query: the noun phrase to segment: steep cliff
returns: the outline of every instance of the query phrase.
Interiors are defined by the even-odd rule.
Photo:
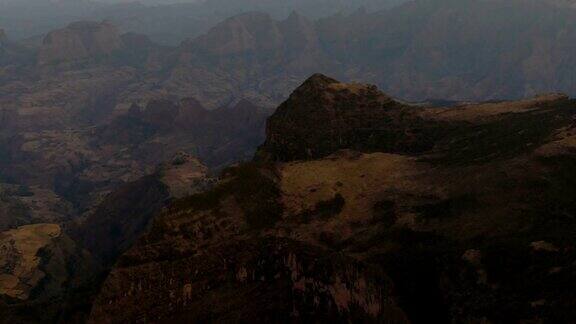
[[[40,65],[70,61],[94,57],[99,57],[109,55],[115,52],[122,49],[124,45],[119,32],[114,25],[107,22],[98,23],[86,21],[73,23],[62,29],[51,32],[44,39],[38,58],[38,62]]]
[[[105,198],[93,212],[89,214],[76,231],[73,231],[73,237],[96,258],[105,266],[111,266],[121,254],[131,247],[138,238],[145,233],[154,216],[160,212],[170,200],[193,194],[206,189],[209,185],[208,169],[196,159],[184,153],[179,153],[172,160],[161,165],[155,173],[132,182],[122,185]]]

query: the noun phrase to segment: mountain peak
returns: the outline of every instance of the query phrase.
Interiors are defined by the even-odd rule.
[[[212,28],[205,34],[188,43],[186,47],[216,56],[236,55],[253,52],[254,53],[264,53],[278,50],[281,46],[282,39],[276,23],[269,14],[258,12],[247,12],[230,18]]]
[[[418,151],[424,148],[423,138],[411,136],[413,128],[421,127],[421,121],[415,111],[380,92],[376,86],[356,83],[343,83],[322,74],[314,74],[292,93],[288,100],[284,102],[268,120],[266,142],[260,147],[256,160],[289,161],[322,158],[343,149],[349,149],[366,152],[377,151],[395,153],[400,152],[404,153]]]
[[[123,48],[124,44],[118,30],[114,25],[107,21],[100,22],[86,21],[80,21],[69,24],[67,27],[49,33],[44,39],[40,51],[38,60],[39,64],[46,64],[70,61],[92,57],[109,55],[118,50]]]
[[[324,87],[329,85],[332,84],[340,83],[340,82],[323,74],[319,73],[316,73],[311,76],[301,85],[299,89],[301,88],[316,87]]]
[[[325,98],[332,98],[351,95],[362,96],[369,96],[376,99],[380,102],[385,102],[394,101],[390,97],[379,91],[377,87],[369,84],[355,83],[344,83],[320,73],[316,73],[310,77],[299,87],[294,91],[293,96],[301,96],[307,93],[314,95],[319,95]]]
[[[299,13],[297,10],[293,10],[290,14],[286,20],[289,21],[294,21],[307,20],[307,18]]]

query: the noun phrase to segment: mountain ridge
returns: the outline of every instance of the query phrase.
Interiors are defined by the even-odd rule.
[[[560,215],[576,211],[570,197],[576,185],[564,177],[574,164],[574,100],[554,95],[517,102],[478,103],[455,108],[404,106],[433,126],[436,122],[447,127],[433,138],[433,145],[413,154],[390,151],[387,145],[365,152],[331,146],[320,155],[294,155],[249,163],[230,168],[221,174],[221,182],[205,193],[177,200],[156,218],[151,230],[122,257],[107,279],[92,309],[89,323],[128,321],[139,317],[154,322],[161,320],[200,321],[272,321],[282,319],[314,321],[386,321],[394,323],[494,321],[564,321],[573,317],[571,285],[575,275],[572,237],[576,223]],[[276,134],[274,118],[285,118],[286,110],[333,110],[342,102],[373,101],[375,87],[340,83],[330,78],[315,74],[287,100],[301,104],[284,106],[270,120],[267,142]],[[316,126],[340,119],[337,113],[314,120]],[[379,110],[376,105],[351,105],[348,109],[360,111]],[[333,95],[331,87],[342,91],[338,100],[326,102]],[[330,132],[320,132],[317,138],[322,141],[333,139]],[[275,158],[276,151],[265,145],[260,150]],[[386,114],[378,116],[385,125],[395,123]],[[302,138],[289,138],[281,144],[289,147]],[[352,147],[358,137],[350,132],[346,138]],[[309,89],[317,90],[313,96],[305,96]],[[297,128],[302,119],[296,119],[291,126]],[[386,102],[393,100],[381,93]],[[417,136],[430,137],[424,132]]]

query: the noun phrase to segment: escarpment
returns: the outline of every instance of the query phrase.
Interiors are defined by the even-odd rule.
[[[576,165],[572,137],[576,103],[565,96],[550,95],[522,101],[461,105],[451,108],[412,106],[397,102],[369,86],[341,83],[317,74],[296,91],[269,120],[267,138],[254,161],[224,170],[219,184],[206,192],[178,199],[156,218],[149,232],[122,256],[107,279],[92,309],[90,323],[186,321],[357,321],[399,323],[466,322],[569,321],[574,315],[573,284],[576,278],[573,234],[576,230],[572,215],[576,212],[571,196],[576,190],[576,184],[570,172]],[[373,146],[366,139],[379,138]]]

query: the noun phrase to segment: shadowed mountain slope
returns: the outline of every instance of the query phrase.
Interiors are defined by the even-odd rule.
[[[576,189],[573,173],[576,162],[574,146],[576,102],[561,95],[548,95],[516,102],[496,102],[446,108],[408,106],[397,103],[371,86],[341,83],[317,74],[298,88],[269,121],[267,143],[260,148],[257,161],[228,169],[222,175],[222,182],[210,191],[178,200],[156,219],[148,234],[123,256],[110,274],[92,310],[91,323],[144,320],[148,322],[173,321],[273,321],[287,318],[296,321],[357,321],[398,323],[461,322],[508,322],[531,321],[569,322],[574,316],[574,241],[576,208],[571,197]],[[342,115],[358,118],[360,134],[342,129]],[[305,110],[318,127],[305,138],[294,135],[309,128],[310,120],[298,118]],[[423,137],[427,144],[416,150],[398,149]],[[416,120],[420,121],[421,132],[407,132]],[[372,134],[376,145],[364,146],[368,134]],[[395,136],[379,136],[388,126]],[[313,151],[312,138],[318,142],[320,151]]]

